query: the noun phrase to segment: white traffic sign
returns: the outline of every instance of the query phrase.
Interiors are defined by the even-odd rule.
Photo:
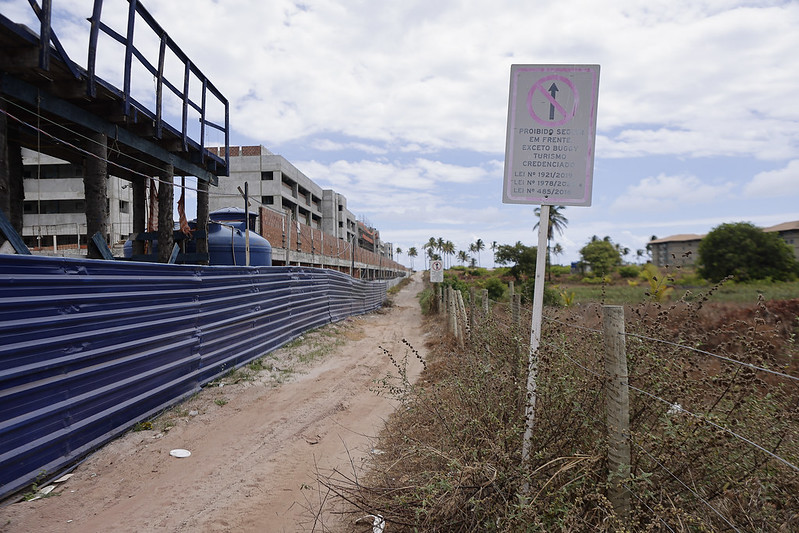
[[[431,261],[430,268],[430,283],[443,283],[443,262],[439,260],[435,260]]]
[[[511,69],[503,195],[503,203],[554,205],[591,206],[591,197],[596,129],[599,74],[600,65],[512,65]]]

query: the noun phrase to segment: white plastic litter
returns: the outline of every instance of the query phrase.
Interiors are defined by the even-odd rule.
[[[385,529],[385,521],[381,515],[367,515],[357,519],[354,523],[360,523],[367,520],[371,519],[373,527],[373,533],[384,533]]]
[[[187,450],[183,449],[174,449],[170,451],[170,455],[174,457],[181,458],[185,458],[191,456],[191,452]]]
[[[674,415],[682,413],[683,409],[679,403],[675,403],[670,406],[670,407],[667,412],[668,415]]]

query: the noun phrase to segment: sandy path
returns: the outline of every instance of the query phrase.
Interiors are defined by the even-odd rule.
[[[329,513],[315,518],[313,512],[323,495],[316,482],[316,471],[329,472],[334,468],[351,472],[373,448],[370,436],[376,435],[395,403],[369,390],[393,368],[379,346],[389,349],[397,358],[406,354],[403,337],[424,355],[419,306],[415,296],[422,288],[419,275],[395,297],[393,308],[348,320],[307,336],[306,345],[314,338],[317,346],[326,345],[327,353],[307,364],[299,363],[289,347],[275,352],[274,370],[259,372],[256,377],[206,388],[201,393],[154,422],[152,430],[130,432],[89,457],[57,491],[58,495],[30,502],[22,502],[0,508],[0,532],[133,532],[156,531],[201,532],[263,532],[326,531],[335,524]],[[177,459],[168,455],[175,448],[190,449],[192,457]],[[275,385],[275,378],[285,374],[286,365],[294,367],[285,383]],[[414,360],[410,362],[410,375],[418,375],[420,365]],[[338,524],[338,530],[359,530]]]

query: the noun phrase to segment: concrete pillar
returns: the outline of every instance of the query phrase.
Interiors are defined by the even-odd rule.
[[[90,133],[84,144],[86,151],[90,154],[86,160],[86,171],[84,177],[85,210],[87,223],[86,241],[87,245],[87,258],[98,259],[102,257],[99,251],[91,243],[92,236],[98,232],[107,240],[108,230],[108,215],[107,206],[108,202],[107,187],[108,176],[107,171],[107,138],[105,134],[99,133]]]
[[[198,239],[196,246],[197,253],[208,253],[208,239],[207,235],[208,231],[209,213],[209,182],[198,179],[197,204],[197,233],[202,232],[206,235]]]
[[[146,232],[146,205],[147,201],[146,196],[147,182],[144,177],[139,176],[132,181],[133,195],[133,223],[132,232],[135,234]],[[145,252],[145,242],[140,240],[134,240],[132,243],[132,255],[143,255]]]
[[[158,197],[158,262],[163,263],[167,263],[170,257],[174,243],[173,229],[174,225],[173,205],[174,201],[174,188],[173,181],[174,169],[172,165],[167,163],[162,163],[161,171],[159,176]]]

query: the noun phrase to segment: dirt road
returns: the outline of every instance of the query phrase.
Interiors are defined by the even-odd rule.
[[[341,524],[329,512],[315,516],[324,495],[316,483],[316,471],[329,472],[334,468],[352,472],[372,450],[375,436],[396,403],[373,392],[375,382],[394,370],[380,346],[401,358],[408,352],[401,339],[405,339],[424,355],[420,310],[416,296],[422,287],[419,275],[395,297],[393,306],[368,315],[349,319],[311,333],[264,359],[263,368],[246,369],[223,378],[152,422],[152,428],[140,426],[91,455],[50,496],[34,501],[17,503],[0,508],[0,532],[233,532],[360,531],[360,526]],[[169,453],[177,448],[191,451],[191,457],[175,458]],[[421,365],[411,356],[409,375],[417,376]]]

